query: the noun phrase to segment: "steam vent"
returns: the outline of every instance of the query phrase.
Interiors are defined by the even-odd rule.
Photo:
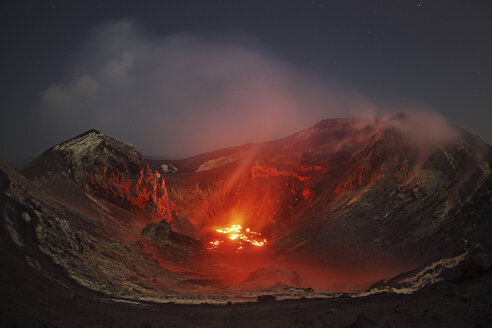
[[[49,149],[18,172],[2,159],[0,165],[2,292],[1,327],[151,327],[204,326],[238,327],[247,326],[282,327],[339,327],[466,326],[483,327],[491,325],[492,209],[492,148],[478,137],[445,122],[419,122],[418,115],[400,114],[373,119],[359,118],[327,119],[309,128],[277,140],[228,148],[179,160],[145,159],[135,148],[93,129]]]

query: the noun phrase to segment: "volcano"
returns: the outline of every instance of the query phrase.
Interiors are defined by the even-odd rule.
[[[2,326],[149,326],[156,325],[187,326],[250,326],[253,312],[256,325],[275,326],[399,326],[403,323],[452,326],[489,325],[492,312],[490,304],[492,255],[492,197],[492,148],[477,136],[450,124],[424,125],[410,113],[373,119],[359,118],[329,119],[282,139],[239,146],[172,161],[146,160],[136,149],[93,129],[51,148],[18,172],[5,161],[0,161],[2,280]],[[432,302],[442,304],[438,310]]]

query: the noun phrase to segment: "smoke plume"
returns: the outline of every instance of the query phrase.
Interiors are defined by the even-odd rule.
[[[226,35],[218,36],[201,36],[182,33],[163,37],[154,36],[146,32],[133,20],[123,20],[106,24],[95,29],[68,64],[64,75],[59,82],[50,84],[42,93],[42,116],[62,135],[74,135],[90,128],[96,128],[118,139],[134,145],[144,154],[182,157],[223,147],[281,137],[307,127],[324,118],[374,112],[374,106],[363,97],[353,92],[327,83],[288,64],[269,52],[257,41],[246,37]]]

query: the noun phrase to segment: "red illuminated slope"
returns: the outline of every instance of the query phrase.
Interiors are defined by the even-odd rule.
[[[349,289],[397,274],[463,250],[463,239],[480,241],[490,230],[484,216],[491,209],[487,199],[490,188],[491,148],[478,138],[451,126],[446,126],[447,133],[428,133],[420,127],[420,122],[409,116],[400,115],[379,119],[339,119],[325,120],[306,130],[276,141],[239,146],[176,161],[151,161],[149,167],[134,149],[96,131],[89,132],[51,149],[26,168],[24,173],[49,190],[51,185],[66,186],[79,200],[64,199],[64,192],[52,187],[51,194],[64,200],[66,206],[77,209],[102,222],[122,241],[138,241],[142,250],[157,258],[162,266],[182,271],[191,270],[209,277],[205,284],[238,283],[252,272],[268,265],[288,266],[301,277],[300,284],[326,289]],[[84,204],[91,203],[94,198],[109,210],[83,210]],[[172,224],[170,228],[165,223],[156,224],[163,219]],[[151,221],[146,231],[154,234],[140,233]],[[125,215],[113,215],[117,211],[125,211]],[[203,287],[203,280],[193,281]],[[128,220],[133,220],[139,224],[128,224]],[[114,224],[108,221],[108,217],[114,218]]]

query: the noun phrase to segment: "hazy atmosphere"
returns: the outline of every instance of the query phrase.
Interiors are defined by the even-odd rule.
[[[253,1],[148,1],[142,4],[114,1],[85,1],[69,6],[65,1],[4,1],[1,6],[2,51],[0,57],[4,67],[0,77],[2,110],[0,154],[10,160],[34,157],[52,145],[93,128],[133,145],[147,156],[185,157],[223,147],[282,137],[330,117],[365,116],[411,109],[430,110],[481,136],[489,143],[492,139],[489,124],[491,116],[492,65],[491,4],[487,1],[311,1],[306,5],[301,1],[269,1],[265,4]]]

